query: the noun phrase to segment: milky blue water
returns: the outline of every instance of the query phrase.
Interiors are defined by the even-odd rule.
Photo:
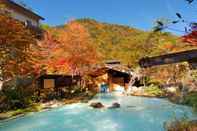
[[[8,122],[0,122],[0,131],[164,131],[163,124],[166,121],[174,119],[175,117],[179,118],[185,115],[192,118],[196,116],[192,112],[191,108],[185,106],[175,105],[164,99],[150,98],[139,97],[129,96],[117,96],[113,94],[99,94],[89,103],[81,103],[68,105],[63,107],[54,109],[47,111],[36,113],[30,114],[23,117],[7,121]],[[121,108],[117,109],[93,109],[88,105],[94,101],[99,101],[103,103],[108,107],[114,102],[118,102],[121,104]]]

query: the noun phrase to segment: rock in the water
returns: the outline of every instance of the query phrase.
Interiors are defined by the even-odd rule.
[[[10,114],[6,113],[0,113],[0,120],[4,120],[10,118],[12,116]]]
[[[111,109],[120,108],[120,104],[118,103],[113,103],[111,107],[108,108]]]
[[[105,106],[103,104],[99,102],[94,102],[96,103],[91,103],[90,106],[94,108],[103,108]]]

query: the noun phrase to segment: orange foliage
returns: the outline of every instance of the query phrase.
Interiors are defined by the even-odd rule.
[[[36,58],[35,60],[34,54],[31,49],[35,46],[36,46],[36,41],[34,37],[30,31],[21,23],[20,22],[15,20],[4,14],[1,14],[0,17],[0,64],[1,76],[4,80],[5,79],[13,77],[17,75],[24,75],[33,71],[34,69],[33,65],[34,65]]]
[[[172,51],[174,49],[174,45],[170,42],[168,42],[164,44],[164,48],[170,51]]]
[[[94,44],[90,38],[88,31],[81,25],[79,23],[75,22],[70,22],[68,25],[68,26],[64,32],[60,34],[60,40],[63,46],[64,46],[64,50],[67,52],[66,57],[71,68],[75,73],[79,73],[82,68],[86,67],[92,64],[96,63],[98,55],[94,46]]]
[[[96,63],[98,59],[98,54],[90,37],[88,32],[83,26],[76,22],[70,22],[69,24],[62,29],[58,29],[48,30],[48,32],[45,37],[44,41],[41,42],[41,46],[42,45],[44,50],[41,52],[46,55],[45,56],[45,68],[48,72],[53,73],[65,73],[74,74],[81,74],[92,64]]]

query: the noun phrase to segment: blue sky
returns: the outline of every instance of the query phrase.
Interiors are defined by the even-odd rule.
[[[196,20],[195,16],[197,16],[197,10],[194,9],[197,7],[197,2],[195,2],[191,5],[189,5],[183,0],[22,0],[35,11],[46,19],[44,22],[51,25],[58,25],[63,24],[70,19],[74,19],[87,17],[95,19],[99,21],[131,26],[137,28],[144,29],[142,30],[147,30],[151,29],[155,20],[159,18],[163,18],[176,19],[175,12],[181,12],[185,19],[192,21]],[[179,30],[183,30],[181,25],[177,25],[172,27]]]

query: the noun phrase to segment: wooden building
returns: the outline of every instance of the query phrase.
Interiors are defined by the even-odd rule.
[[[38,79],[38,84],[41,89],[50,89],[54,90],[62,87],[70,87],[74,85],[75,85],[79,84],[77,83],[80,82],[81,78],[80,76],[62,75],[48,75],[47,74],[40,76]]]
[[[126,89],[128,88],[128,85],[132,76],[132,71],[126,66],[120,64],[120,62],[107,62],[105,65],[98,67],[95,68],[89,75],[93,78],[94,82],[97,87],[98,91],[101,89],[102,84],[108,85],[107,86],[110,92],[115,90],[120,87]]]
[[[16,2],[12,0],[1,0],[1,2],[0,3],[5,5],[5,9],[11,14],[11,18],[12,17],[17,20],[18,20],[27,24],[31,24],[33,26],[39,27],[40,23],[40,20],[44,20],[44,18],[34,12],[30,9],[29,9],[23,5]]]
[[[111,69],[110,69],[107,71],[108,77],[109,91],[113,91],[114,90],[118,87],[122,87],[126,90],[127,90],[131,75],[130,77],[130,74],[126,73],[127,72],[122,72],[117,70]]]
[[[13,0],[0,0],[0,4],[6,5],[5,6],[4,8],[3,6],[3,11],[6,11],[6,13],[10,13],[9,14],[12,18],[21,22],[29,29],[35,33],[35,35],[39,38],[41,38],[43,34],[43,30],[41,29],[40,28],[40,21],[43,20],[44,20],[44,18],[33,11],[24,5],[18,3]]]

